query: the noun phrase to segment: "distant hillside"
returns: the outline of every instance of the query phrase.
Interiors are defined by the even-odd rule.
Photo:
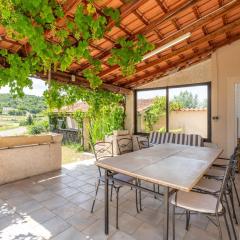
[[[33,114],[35,114],[39,113],[47,108],[47,107],[44,101],[44,99],[45,98],[32,95],[26,95],[22,98],[12,98],[10,94],[0,94],[0,111],[1,111],[3,107],[10,107],[19,110],[27,111]]]

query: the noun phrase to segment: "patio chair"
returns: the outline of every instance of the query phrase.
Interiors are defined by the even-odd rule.
[[[130,137],[127,137],[123,138],[117,139],[117,144],[119,152],[120,155],[131,152],[133,152],[133,141],[131,137],[129,138]]]
[[[115,174],[113,172],[113,180],[109,183],[111,187],[111,191],[110,200],[112,200],[112,197],[113,187],[116,191],[116,227],[118,230],[118,223],[119,195],[119,191],[120,189],[124,184],[115,183],[114,179],[122,181],[127,183],[131,183],[135,181],[135,179],[131,177],[119,173]],[[99,142],[94,145],[92,145],[92,147],[95,157],[96,161],[100,161],[109,157],[113,157],[113,146],[111,142]],[[101,168],[98,167],[99,175],[97,180],[95,196],[92,204],[91,213],[93,213],[94,208],[99,188],[100,184],[105,184],[105,178],[101,171]],[[137,195],[136,196],[136,207],[137,205],[138,206]],[[137,211],[138,211],[138,207],[137,207]]]
[[[143,149],[148,148],[150,147],[149,138],[148,136],[137,136],[137,140],[138,146],[140,150]]]
[[[235,223],[238,224],[238,220],[236,214],[234,200],[234,193],[235,193],[238,203],[239,207],[240,205],[240,201],[238,192],[236,187],[235,178],[236,171],[238,159],[237,158],[239,154],[238,152],[238,148],[236,147],[234,150],[234,152],[231,157],[231,158],[226,160],[220,159],[231,165],[233,165],[232,170],[230,176],[230,181],[228,185],[228,194],[230,198],[230,201],[233,213],[233,216],[235,220]],[[224,168],[225,170],[227,165],[224,166],[223,164],[216,166],[216,164],[213,164],[213,167],[208,170],[205,175],[206,178],[214,180],[222,180],[224,176]],[[200,186],[198,183],[198,187],[207,187],[202,184],[201,182]],[[234,158],[234,163],[233,160],[233,156]],[[206,179],[205,182],[207,181]]]
[[[149,137],[147,136],[138,136],[137,138],[138,146],[140,150],[143,149],[151,147],[149,140]],[[153,190],[155,193],[156,189],[156,184],[153,184]],[[142,211],[141,199],[141,195],[140,197],[140,210]],[[158,186],[158,193],[160,192],[159,185]],[[155,194],[154,196],[155,200],[157,198]],[[139,180],[139,185],[141,185],[141,183]],[[141,194],[141,190],[140,193]]]
[[[127,137],[125,138],[117,139],[117,144],[120,156],[121,155],[128,153],[133,152],[133,139],[131,137]],[[137,194],[138,196],[138,191],[136,188],[136,207],[137,213],[139,213],[138,204],[138,199]],[[139,195],[140,201],[139,199],[140,205],[140,210],[142,210],[141,205],[141,191],[139,191]],[[135,180],[135,184],[140,186],[141,184],[141,182],[136,179],[133,180]]]
[[[231,235],[226,215],[226,211],[223,202],[223,198],[226,198],[225,193],[230,176],[231,167],[230,163],[225,170],[224,178],[222,179],[219,194],[215,195],[197,192],[187,192],[179,191],[172,195],[170,200],[172,207],[173,205],[172,217],[173,235],[173,239],[175,239],[175,213],[176,207],[186,210],[186,228],[188,231],[189,225],[191,211],[192,212],[203,214],[209,217],[216,217],[216,222],[210,219],[218,228],[219,235],[219,239],[223,239],[222,236],[222,232],[219,219],[220,216],[223,216],[226,226],[229,238],[231,240]],[[231,222],[235,237],[236,235],[233,223]]]

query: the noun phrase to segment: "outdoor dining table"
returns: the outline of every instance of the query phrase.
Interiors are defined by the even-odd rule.
[[[210,167],[214,161],[222,153],[222,149],[217,148],[197,147],[174,144],[160,144],[152,147],[105,159],[96,163],[97,166],[105,170],[105,234],[109,234],[109,195],[108,191],[109,181],[112,172],[117,173],[121,173],[135,178],[144,181],[162,186],[164,190],[163,193],[164,218],[163,229],[163,239],[168,240],[169,222],[169,201],[170,189],[179,190],[188,192],[191,191],[195,184],[202,178],[204,174]]]

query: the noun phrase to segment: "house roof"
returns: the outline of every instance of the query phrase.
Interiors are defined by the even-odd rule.
[[[74,104],[69,106],[65,106],[60,109],[60,112],[64,112],[71,113],[75,112],[77,110],[81,110],[83,112],[87,112],[89,107],[87,103],[79,101]],[[58,112],[56,109],[55,112]]]
[[[99,75],[103,81],[102,88],[117,92],[128,93],[129,89],[133,89],[163,76],[170,74],[174,70],[178,71],[191,65],[208,59],[215,50],[240,38],[240,1],[238,0],[143,0],[122,1],[124,0],[104,0],[93,2],[98,10],[107,7],[119,8],[121,13],[121,24],[117,27],[110,19],[108,25],[110,31],[105,34],[103,39],[91,42],[90,46],[92,55],[101,60],[103,69]],[[188,32],[192,33],[190,38],[136,65],[136,71],[131,77],[123,77],[118,66],[110,66],[107,62],[111,49],[116,46],[116,40],[120,37],[124,36],[130,39],[136,39],[137,34],[142,34],[152,43],[159,47],[179,37]],[[89,83],[84,78],[82,74],[83,70],[90,66],[84,59],[80,64],[73,62],[70,68],[64,73],[59,71],[52,73],[52,78],[62,82],[89,87]],[[3,38],[0,41],[0,48],[8,49],[9,51],[21,53],[27,47],[27,38],[16,42],[6,36],[4,28],[0,27],[0,36]],[[62,3],[65,13],[64,18],[73,18],[78,5],[83,2],[79,0],[58,1]],[[44,35],[50,41],[54,41],[53,37],[50,32]],[[64,21],[60,19],[58,23],[58,28],[64,28]],[[40,77],[47,78],[43,73]],[[72,75],[77,76],[72,79]]]
[[[152,105],[154,101],[154,98],[150,99],[138,99],[137,104],[137,111],[140,112],[144,111],[146,109]]]

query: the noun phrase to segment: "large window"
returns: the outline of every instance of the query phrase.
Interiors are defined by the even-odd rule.
[[[136,108],[135,115],[135,133],[146,133],[153,131],[165,132],[166,131],[178,133],[195,134],[199,134],[204,138],[210,140],[211,136],[210,115],[210,84],[209,84],[179,86],[155,89],[139,90],[136,91],[135,100],[136,98],[135,104]]]

